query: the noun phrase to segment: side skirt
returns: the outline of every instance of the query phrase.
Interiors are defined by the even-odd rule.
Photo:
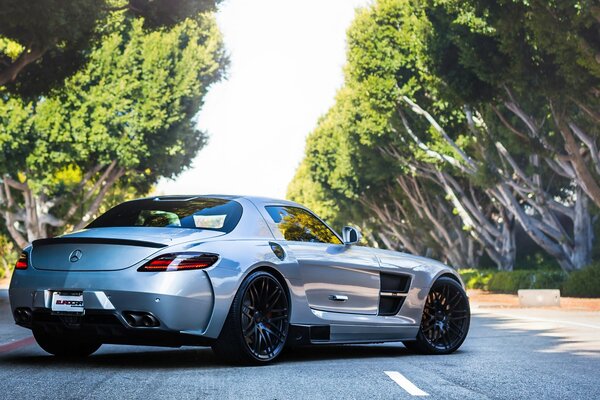
[[[288,344],[294,346],[322,344],[332,344],[375,343],[401,341],[415,340],[420,326],[384,326],[362,325],[310,325],[292,324],[290,326]]]

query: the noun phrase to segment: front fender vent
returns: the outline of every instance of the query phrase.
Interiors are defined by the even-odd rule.
[[[405,300],[410,288],[411,280],[410,275],[385,273],[380,273],[380,287],[379,310],[378,315],[385,316],[392,316],[398,314]]]

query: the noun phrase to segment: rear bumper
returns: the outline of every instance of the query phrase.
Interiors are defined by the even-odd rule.
[[[160,328],[133,328],[126,323],[120,314],[116,312],[91,310],[84,315],[75,317],[50,314],[50,310],[38,309],[33,311],[31,323],[18,324],[29,328],[43,331],[49,334],[60,336],[69,335],[81,336],[107,344],[149,345],[154,346],[179,347],[184,345],[199,346],[210,346],[214,340],[201,336],[197,336]]]
[[[35,270],[31,266],[28,270],[15,271],[9,290],[9,295],[13,316],[18,308],[26,308],[31,310],[32,316],[31,323],[17,322],[21,325],[28,327],[36,326],[45,329],[59,329],[78,330],[82,333],[102,337],[104,343],[136,343],[126,338],[148,338],[170,336],[191,338],[203,336],[212,317],[214,306],[214,293],[210,280],[204,270],[154,273],[138,272],[134,269],[100,272],[72,272]],[[85,315],[79,318],[79,322],[71,324],[65,323],[66,319],[51,313],[52,292],[65,291],[83,291]],[[151,314],[158,319],[159,325],[155,327],[131,327],[123,316],[123,312],[138,312]],[[111,321],[107,331],[106,321]]]

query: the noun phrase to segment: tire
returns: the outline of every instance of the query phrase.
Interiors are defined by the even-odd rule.
[[[71,358],[84,358],[94,353],[100,348],[102,344],[96,341],[84,339],[71,335],[58,336],[49,334],[40,329],[33,329],[33,335],[36,341],[41,348],[48,353],[58,357]]]
[[[286,344],[289,328],[289,303],[286,289],[278,279],[268,272],[258,271],[249,275],[242,283],[235,297],[219,337],[212,347],[217,356],[228,363],[250,365],[263,365],[272,362],[280,355]]]
[[[470,309],[467,295],[460,283],[451,278],[441,277],[433,284],[427,297],[419,330],[416,340],[402,342],[408,349],[417,353],[434,355],[454,353],[462,344],[468,333],[470,322]]]

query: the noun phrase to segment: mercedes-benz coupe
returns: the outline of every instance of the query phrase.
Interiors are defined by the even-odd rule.
[[[308,209],[294,202],[254,197],[212,195],[208,196],[160,196],[125,202],[109,210],[80,231],[53,238],[36,240],[22,252],[12,277],[9,292],[12,311],[17,324],[30,329],[41,348],[57,356],[83,357],[92,354],[103,344],[135,344],[179,347],[185,345],[212,346],[217,355],[230,362],[256,364],[272,362],[289,346],[385,342],[400,341],[413,351],[430,354],[448,354],[459,348],[467,335],[470,318],[469,302],[459,276],[454,269],[434,260],[404,253],[361,246],[359,232],[354,227],[344,227],[341,236]]]

